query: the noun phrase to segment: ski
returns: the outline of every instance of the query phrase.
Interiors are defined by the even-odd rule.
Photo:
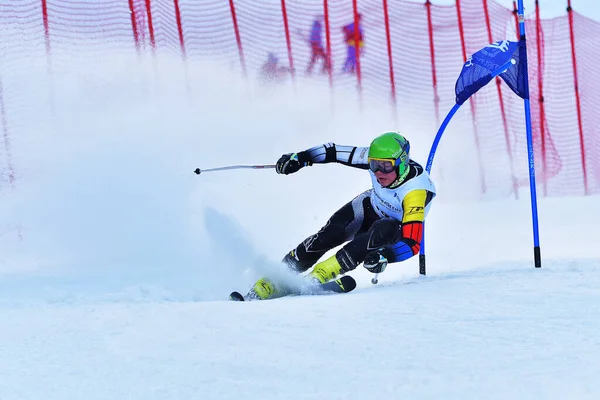
[[[233,291],[229,296],[230,300],[235,301],[245,301],[245,300],[244,296],[240,293],[236,291]]]
[[[311,285],[296,289],[298,290],[288,289],[286,295],[275,297],[276,298],[290,296],[314,295],[325,294],[329,292],[336,293],[346,293],[350,292],[356,288],[356,281],[350,276],[343,276],[338,279],[321,284]],[[229,296],[230,301],[241,301],[256,300],[258,299],[247,296],[243,296],[240,292],[234,291]]]
[[[325,292],[347,293],[355,289],[357,284],[355,280],[350,276],[343,276],[338,279],[314,286],[309,294],[317,294]]]

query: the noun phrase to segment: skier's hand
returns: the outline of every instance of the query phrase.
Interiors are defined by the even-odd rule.
[[[306,152],[301,152],[299,153],[290,153],[282,155],[279,159],[276,164],[276,172],[279,174],[284,174],[286,175],[297,172],[299,170],[303,167],[308,166],[313,164],[307,160]]]
[[[363,265],[369,272],[374,273],[381,273],[386,269],[388,262],[387,258],[382,254],[380,250],[376,250],[368,253],[364,260]]]

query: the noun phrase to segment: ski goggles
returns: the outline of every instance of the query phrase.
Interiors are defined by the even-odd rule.
[[[380,171],[384,173],[389,173],[394,171],[396,163],[396,160],[392,159],[387,159],[369,158],[369,169],[373,172]]]

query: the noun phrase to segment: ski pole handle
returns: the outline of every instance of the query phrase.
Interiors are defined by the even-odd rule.
[[[276,165],[233,165],[229,166],[221,167],[205,169],[201,170],[200,168],[196,168],[194,171],[195,174],[199,175],[203,172],[208,172],[228,170],[241,169],[272,169],[276,167]]]

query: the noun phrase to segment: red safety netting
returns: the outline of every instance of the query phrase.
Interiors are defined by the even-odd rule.
[[[19,161],[11,158],[11,142],[16,140],[20,122],[34,117],[47,122],[53,118],[53,106],[64,91],[53,87],[50,79],[46,90],[47,96],[34,107],[24,107],[28,89],[26,75],[33,73],[59,74],[79,53],[91,57],[102,57],[103,52],[149,54],[178,53],[182,60],[207,60],[227,65],[254,80],[271,52],[283,66],[291,67],[293,80],[305,75],[311,54],[309,39],[312,22],[319,18],[323,23],[322,45],[328,51],[331,69],[321,73],[320,59],[310,78],[336,89],[356,88],[356,101],[388,103],[400,122],[407,118],[420,120],[422,133],[432,138],[445,115],[454,106],[454,84],[466,57],[494,40],[517,40],[515,13],[490,0],[462,0],[451,6],[432,5],[428,2],[372,0],[315,1],[181,0],[24,0],[3,6],[0,57],[0,117],[3,141],[1,181],[14,183]],[[600,96],[594,70],[599,56],[592,41],[600,35],[600,24],[574,12],[561,17],[541,21],[534,12],[526,18],[528,47],[531,111],[539,191],[543,195],[573,195],[600,193],[600,140],[595,108]],[[523,103],[505,84],[497,85],[492,82],[465,104],[453,120],[446,135],[472,149],[473,156],[456,164],[453,154],[443,151],[443,143],[434,167],[434,174],[459,174],[485,197],[515,196],[520,188],[528,185],[527,154]],[[356,73],[341,72],[348,54],[342,27],[355,21],[360,12],[364,32],[364,47],[360,47]],[[30,70],[21,67],[29,63]]]

